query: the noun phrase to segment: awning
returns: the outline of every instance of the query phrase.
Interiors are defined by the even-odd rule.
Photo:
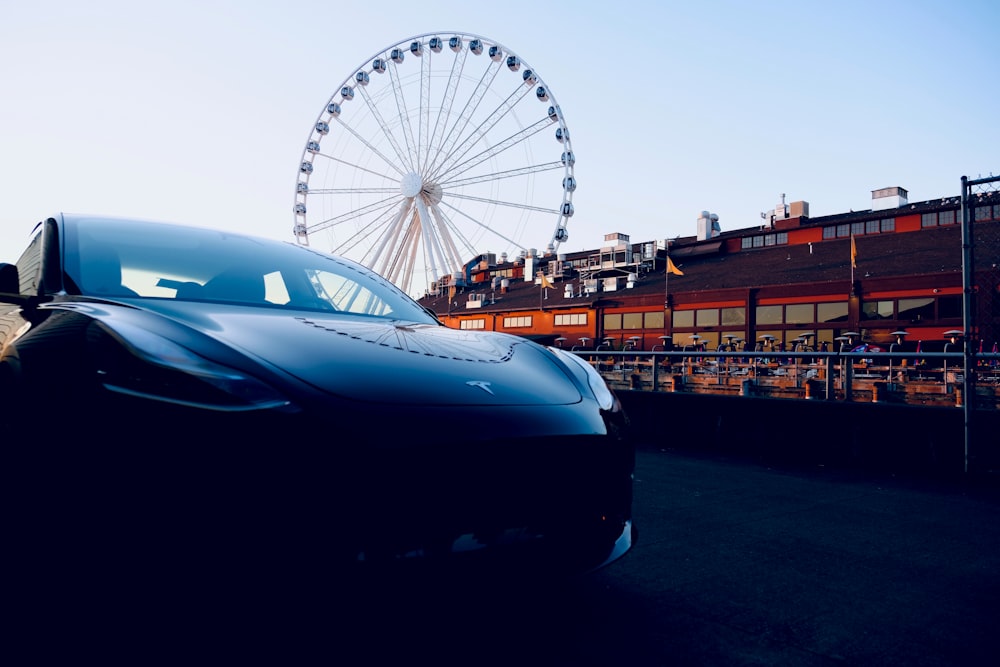
[[[671,248],[670,253],[671,258],[689,257],[719,253],[722,245],[722,241],[716,241],[715,242],[695,244],[695,245],[677,248]]]

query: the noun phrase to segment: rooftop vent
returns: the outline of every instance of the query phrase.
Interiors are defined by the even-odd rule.
[[[893,209],[901,207],[908,203],[908,194],[906,190],[900,187],[890,187],[872,191],[872,210],[875,211]]]
[[[697,240],[707,240],[710,238],[718,236],[721,232],[721,228],[718,221],[719,219],[718,215],[707,211],[702,211],[697,222]]]

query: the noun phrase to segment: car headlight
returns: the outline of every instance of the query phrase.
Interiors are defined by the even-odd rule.
[[[211,361],[161,336],[126,322],[115,322],[113,328],[106,329],[118,343],[98,351],[98,373],[104,386],[111,391],[143,398],[204,409],[233,412],[280,408],[292,405],[290,401],[269,385],[246,373]]]
[[[589,386],[602,410],[611,410],[615,403],[615,398],[605,381],[593,366],[577,355],[559,348],[552,347],[548,349],[565,362],[574,373]]]

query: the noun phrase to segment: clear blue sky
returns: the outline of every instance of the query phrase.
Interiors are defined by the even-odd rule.
[[[572,133],[578,186],[567,251],[598,247],[606,232],[626,232],[637,242],[693,234],[701,210],[717,213],[724,231],[753,225],[786,194],[788,201],[806,200],[813,216],[870,208],[870,190],[897,185],[908,189],[911,202],[958,194],[961,176],[1000,174],[1000,89],[995,80],[1000,64],[1000,4],[986,0],[923,0],[880,2],[615,2],[525,3],[361,1],[357,0],[278,2],[221,0],[0,2],[0,261],[15,261],[34,222],[57,211],[101,213],[180,221],[290,239],[297,165],[311,126],[333,91],[372,55],[411,36],[438,31],[475,33],[506,45],[532,65],[556,95]]]

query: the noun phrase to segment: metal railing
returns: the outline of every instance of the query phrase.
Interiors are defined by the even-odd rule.
[[[612,387],[645,391],[696,391],[706,393],[736,393],[748,395],[835,400],[890,400],[919,404],[961,405],[964,388],[964,351],[928,352],[891,352],[859,351],[855,352],[781,351],[690,351],[574,350],[577,354],[593,365]],[[984,408],[996,408],[1000,385],[1000,353],[972,354],[977,376],[977,398]]]

